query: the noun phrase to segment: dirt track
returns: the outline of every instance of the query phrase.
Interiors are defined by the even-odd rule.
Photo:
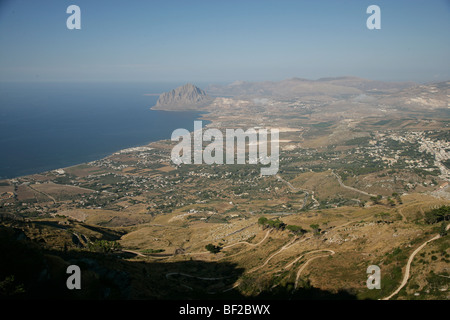
[[[414,258],[417,253],[422,249],[430,242],[431,242],[440,238],[441,237],[439,234],[425,242],[415,250],[413,252],[410,256],[407,263],[405,270],[405,273],[402,281],[400,285],[392,294],[387,297],[386,297],[381,300],[388,300],[400,292],[400,291],[407,283],[409,278],[411,265]],[[450,223],[448,226],[447,224],[446,230],[448,231],[450,227]]]

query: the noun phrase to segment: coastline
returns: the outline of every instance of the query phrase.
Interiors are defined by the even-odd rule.
[[[147,142],[143,144],[138,144],[118,149],[112,152],[108,152],[106,155],[89,161],[79,162],[72,165],[59,167],[52,169],[25,174],[7,178],[0,177],[0,181],[10,181],[23,178],[30,176],[44,174],[61,169],[65,171],[68,169],[76,167],[82,165],[87,165],[92,162],[101,160],[106,159],[116,154],[124,153],[127,150],[143,148],[152,148],[148,146],[153,143],[157,143],[165,141],[170,140],[170,136],[168,139],[155,139]],[[175,113],[184,113],[182,112],[191,113],[196,113],[197,115],[194,121],[198,121],[198,120],[207,122],[206,125],[213,122],[211,121],[213,120],[204,118],[206,114],[210,114],[211,113],[203,110],[169,110],[162,108],[154,108],[154,106],[149,108],[150,110],[155,111],[159,111]]]

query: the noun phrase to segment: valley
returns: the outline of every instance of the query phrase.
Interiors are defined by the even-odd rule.
[[[201,120],[210,121],[204,129],[251,128],[280,128],[279,172],[272,176],[262,176],[259,171],[263,165],[235,164],[172,164],[170,157],[175,141],[163,140],[140,147],[123,150],[105,158],[67,168],[0,181],[0,228],[2,260],[11,262],[2,266],[0,279],[7,295],[37,295],[41,287],[49,296],[61,294],[69,298],[122,299],[227,299],[231,298],[330,299],[449,299],[450,240],[443,229],[448,228],[450,197],[449,181],[450,137],[448,102],[448,82],[423,86],[381,83],[343,77],[314,83],[294,78],[281,83],[238,83],[228,87],[212,87],[207,90],[215,98],[205,98],[196,110],[204,111]],[[72,293],[65,290],[65,268],[70,264],[78,264],[83,271],[84,290]],[[378,265],[381,270],[381,290],[369,290],[366,285],[368,265]],[[34,271],[27,274],[23,266],[17,265],[27,252],[37,257],[30,262]],[[432,221],[430,213],[444,207],[442,216]],[[169,102],[169,109],[180,108]],[[409,280],[402,284],[406,272]],[[157,109],[165,109],[162,102]]]

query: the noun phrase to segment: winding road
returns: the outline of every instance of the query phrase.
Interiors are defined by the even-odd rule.
[[[247,245],[251,247],[259,246],[261,243],[265,241],[271,231],[272,230],[268,230],[265,235],[263,239],[258,242],[259,243],[254,244],[244,241],[237,242],[226,246],[222,247],[222,249],[226,249],[232,247],[236,245],[243,244]],[[208,251],[204,251],[202,252],[194,252],[184,253],[181,255],[196,255],[207,254],[212,253]],[[222,258],[220,259],[223,259],[228,258],[232,256],[227,256]],[[238,254],[239,254],[243,252],[239,252]]]
[[[304,189],[294,187],[291,183],[282,178],[278,173],[276,176],[276,177],[278,180],[284,183],[294,192],[298,192],[300,191],[305,193],[305,195],[302,208],[303,209],[306,207],[307,201],[309,194],[311,194],[311,199],[315,202],[315,206],[317,206],[319,205],[318,201],[314,198],[314,193],[315,192]]]
[[[410,270],[412,262],[416,254],[422,249],[429,243],[438,239],[442,236],[439,234],[425,242],[415,250],[413,252],[410,256],[407,263],[405,270],[405,273],[402,281],[400,285],[392,294],[387,297],[386,297],[381,300],[388,300],[390,299],[400,292],[401,289],[407,284],[410,274]],[[450,223],[448,226],[447,224],[446,230],[448,231],[450,227]]]
[[[371,194],[361,190],[357,189],[353,187],[347,186],[343,183],[341,177],[332,170],[332,174],[336,177],[340,186],[346,189],[357,192],[363,194],[367,196],[374,197],[376,197],[376,195]]]
[[[306,253],[308,254],[318,252],[327,251],[325,252],[329,252],[332,254],[327,254],[315,256],[305,262],[297,272],[294,288],[297,288],[298,286],[299,279],[302,272],[307,266],[310,262],[316,259],[324,257],[327,257],[335,254],[335,251],[328,249],[324,249],[322,250],[317,250],[312,252]],[[296,259],[297,260],[300,258]]]
[[[255,268],[254,268],[247,272],[247,273],[251,273],[256,271],[262,268],[267,265],[270,260],[275,256],[287,249],[295,243],[298,239],[299,238],[295,238],[289,242],[282,247],[268,258],[267,258],[263,264]]]

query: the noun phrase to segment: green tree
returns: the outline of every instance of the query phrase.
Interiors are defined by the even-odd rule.
[[[371,195],[370,199],[373,203],[374,204],[379,204],[379,202],[378,197],[372,196]]]
[[[295,234],[300,235],[301,235],[307,232],[307,231],[302,228],[301,226],[291,225],[287,225],[286,228],[288,230]]]
[[[443,207],[433,209],[429,211],[425,212],[425,222],[429,224],[432,224],[437,223],[442,221],[446,221],[450,220],[450,206],[441,206]]]
[[[388,200],[389,205],[394,206],[395,206],[395,201],[389,197]]]
[[[222,248],[220,246],[216,246],[210,243],[211,244],[206,245],[205,248],[210,252],[214,254],[215,254],[221,251]]]
[[[447,235],[446,225],[445,221],[442,221],[440,228],[440,229],[439,233],[442,238],[444,236]]]
[[[88,248],[90,251],[106,253],[110,253],[121,249],[121,245],[117,242],[116,241],[100,240],[95,240],[95,241],[88,244]]]
[[[320,232],[319,225],[317,224],[311,224],[310,226],[312,229],[315,235],[318,235]]]
[[[272,228],[279,230],[284,230],[286,226],[287,225],[280,220],[278,219],[274,220],[269,220],[267,221],[267,225]]]
[[[268,219],[265,217],[260,217],[258,220],[258,224],[264,226],[267,224]]]
[[[10,276],[7,276],[4,280],[0,281],[0,297],[7,298],[7,297],[11,298],[11,297],[19,295],[26,292],[25,291],[24,287],[22,284],[18,284],[15,280],[14,274]]]

